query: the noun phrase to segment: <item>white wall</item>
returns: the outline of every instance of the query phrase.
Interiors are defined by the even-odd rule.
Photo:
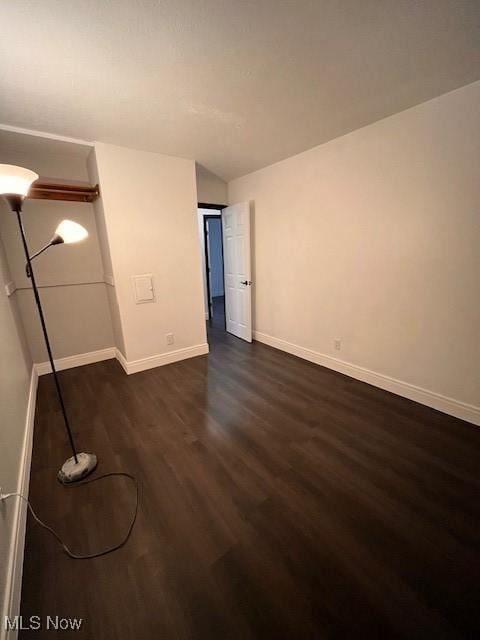
[[[3,245],[0,239],[0,421],[0,486],[3,492],[15,492],[21,489],[21,474],[24,449],[24,440],[27,428],[27,412],[32,364],[18,315],[15,298],[6,296],[4,285],[11,279],[4,253]],[[0,506],[0,616],[3,624],[3,615],[17,610],[19,594],[19,581],[15,592],[10,592],[15,544],[18,524],[17,519],[21,506],[16,500],[10,500]],[[21,556],[16,568],[21,568]],[[24,523],[19,530],[20,539]]]
[[[23,218],[30,250],[34,252],[48,242],[59,222],[66,217],[86,226],[90,236],[80,244],[62,245],[51,248],[35,260],[34,265],[55,359],[102,349],[113,346],[112,326],[93,206],[87,203],[27,199],[24,204]],[[1,131],[0,136],[0,162],[16,164],[33,169],[44,179],[78,182],[88,182],[86,160],[89,149],[83,146],[15,133]],[[0,228],[12,277],[17,289],[14,295],[16,299],[34,362],[45,362],[47,358],[29,279],[25,275],[24,254],[15,218],[4,203],[0,203]]]
[[[480,81],[229,183],[229,202],[254,201],[254,327],[259,338],[271,337],[330,356],[471,405],[480,406],[480,178]],[[334,339],[342,339],[341,352],[334,351]]]
[[[0,154],[1,162],[27,167],[39,174],[42,180],[69,182],[73,181],[84,182],[88,180],[86,165],[86,159],[91,147],[79,144],[51,139],[39,136],[0,129]]]
[[[198,163],[196,165],[196,174],[197,196],[198,202],[210,204],[227,204],[227,183],[210,171]]]
[[[125,356],[125,345],[122,326],[115,287],[115,282],[109,241],[105,217],[102,193],[102,189],[100,187],[100,196],[93,204],[101,256],[105,281],[106,285],[107,301],[111,319],[113,338],[113,343],[120,352]],[[96,160],[95,148],[91,150],[87,162],[87,168],[91,184],[99,184],[100,182]]]
[[[200,347],[206,352],[206,333],[203,313],[200,259],[197,231],[195,162],[189,160],[152,153],[138,151],[101,143],[95,143],[95,154],[100,184],[105,225],[108,240],[125,351],[124,355],[129,362],[160,356],[181,349]],[[153,274],[156,298],[155,303],[135,304],[132,275]],[[166,333],[174,333],[174,345],[166,343]]]
[[[58,358],[102,349],[113,345],[112,329],[102,263],[97,236],[93,206],[86,203],[25,200],[23,218],[30,249],[32,253],[47,243],[62,219],[69,218],[83,225],[89,231],[89,237],[80,243],[54,246],[34,260],[34,268],[54,354]],[[16,219],[3,203],[0,207],[0,229],[5,246],[11,273],[17,289],[15,293],[30,349],[34,362],[43,362],[47,360],[47,355],[31,287],[30,279],[26,278],[24,255]]]

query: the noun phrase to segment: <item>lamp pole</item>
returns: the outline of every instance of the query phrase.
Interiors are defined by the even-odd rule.
[[[25,255],[27,276],[31,278],[32,287],[40,319],[41,325],[65,427],[73,456],[66,460],[57,474],[59,481],[65,484],[79,481],[94,471],[97,466],[98,460],[96,454],[84,452],[77,452],[63,397],[59,380],[53,357],[44,315],[32,265],[33,259],[51,246],[63,243],[71,243],[80,241],[88,236],[87,230],[77,223],[70,220],[63,220],[58,226],[54,235],[48,244],[34,254],[30,255],[22,218],[22,206],[32,184],[39,176],[34,172],[28,169],[14,165],[0,164],[0,194],[7,202],[12,212],[16,215]]]
[[[55,366],[43,311],[33,269],[21,214],[22,208],[22,204],[19,198],[14,204],[14,209],[20,231],[24,251],[27,264],[27,272],[31,280],[35,299],[41,323],[43,334],[52,371],[65,426],[72,451],[75,464],[78,464],[77,452],[72,432],[68,418],[64,402],[60,384]]]

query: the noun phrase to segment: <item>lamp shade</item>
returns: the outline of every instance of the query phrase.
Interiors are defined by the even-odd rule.
[[[31,185],[39,176],[34,172],[28,169],[13,165],[4,164],[0,164],[0,195],[12,195],[25,196],[27,195]]]
[[[56,230],[56,235],[59,236],[64,243],[73,243],[78,242],[84,239],[88,236],[88,231],[81,225],[73,221],[69,220],[63,220],[58,226]]]

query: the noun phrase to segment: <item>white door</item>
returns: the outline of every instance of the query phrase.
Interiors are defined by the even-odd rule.
[[[251,263],[250,240],[250,212],[249,203],[240,203],[228,207],[222,210],[223,245],[224,249],[225,302],[226,330],[236,336],[250,342],[252,341],[251,297]]]

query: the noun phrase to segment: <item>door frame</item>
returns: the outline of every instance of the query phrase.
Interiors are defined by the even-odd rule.
[[[223,223],[221,209],[218,208],[222,205],[207,205],[199,203],[199,208],[206,208],[220,211],[216,214],[208,214],[203,216],[203,231],[204,237],[206,281],[207,289],[208,310],[209,320],[211,320],[213,316],[212,311],[212,301],[210,280],[211,270],[209,265],[210,263],[210,257],[208,237],[208,220],[215,219],[219,219],[221,227],[221,241],[222,259],[221,263],[222,269],[222,277],[224,284],[224,292],[225,290],[225,278],[224,259],[223,236]],[[224,313],[224,327],[226,331],[226,313]]]
[[[215,204],[198,202],[197,205],[197,209],[202,209],[217,210],[221,211],[229,205],[223,204]]]

